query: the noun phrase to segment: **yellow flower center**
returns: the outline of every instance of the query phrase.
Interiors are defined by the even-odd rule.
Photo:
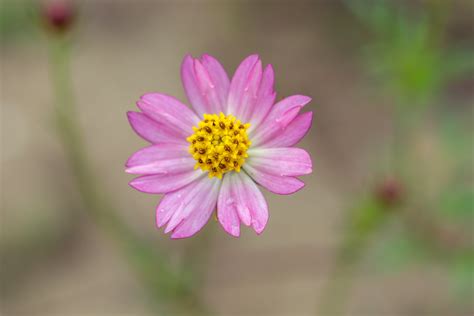
[[[204,114],[204,120],[200,121],[197,127],[193,126],[194,134],[188,137],[187,140],[190,144],[189,152],[197,162],[194,169],[200,168],[204,171],[209,171],[209,178],[216,177],[221,178],[224,173],[234,170],[238,172],[248,156],[247,150],[251,144],[247,135],[247,130],[251,124],[243,124],[232,115],[225,115],[221,112],[219,115],[215,114]]]

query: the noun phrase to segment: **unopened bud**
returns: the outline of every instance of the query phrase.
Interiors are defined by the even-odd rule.
[[[43,3],[42,8],[42,12],[43,18],[48,28],[56,32],[62,33],[68,30],[72,25],[74,21],[75,17],[75,11],[71,1],[65,0],[50,0]]]
[[[402,201],[403,193],[403,188],[400,182],[393,178],[387,178],[382,182],[377,185],[375,193],[377,200],[385,206],[391,207],[397,205]]]

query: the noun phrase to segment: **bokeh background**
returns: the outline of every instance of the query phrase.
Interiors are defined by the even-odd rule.
[[[468,0],[449,0],[190,1],[119,1],[105,0],[68,2],[60,11],[74,23],[52,24],[47,15],[49,2],[2,0],[0,6],[1,45],[1,315],[385,315],[472,315],[474,259],[473,244],[473,206],[474,4]],[[178,73],[182,59],[187,52],[196,57],[206,52],[218,58],[231,75],[243,58],[254,52],[275,68],[277,99],[293,94],[307,94],[314,99],[305,109],[314,111],[313,128],[300,145],[312,154],[314,174],[304,177],[306,188],[291,196],[277,196],[264,192],[270,206],[270,220],[264,233],[258,237],[247,227],[239,239],[228,236],[214,219],[193,239],[173,241],[155,228],[154,210],[160,196],[141,194],[126,185],[132,177],[123,172],[126,158],[145,144],[129,127],[125,114],[143,92],[162,91],[186,101]],[[63,117],[60,107],[75,107]],[[57,122],[65,117],[73,122],[65,125]]]

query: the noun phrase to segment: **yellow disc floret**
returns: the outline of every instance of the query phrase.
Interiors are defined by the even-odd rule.
[[[215,114],[204,114],[204,119],[199,123],[197,127],[193,126],[194,134],[188,137],[187,140],[190,144],[190,153],[196,161],[195,169],[200,168],[205,171],[209,171],[209,177],[217,177],[221,179],[224,173],[234,170],[238,172],[248,156],[247,150],[251,144],[247,135],[247,130],[251,124],[243,124],[232,115],[225,115],[221,112],[219,115]]]

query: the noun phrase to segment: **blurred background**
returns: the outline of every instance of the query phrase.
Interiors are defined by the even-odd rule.
[[[1,315],[384,315],[473,315],[474,253],[473,249],[474,199],[473,187],[474,5],[470,0],[442,0],[196,1],[37,1],[1,0],[0,6],[1,48],[1,308]],[[293,196],[278,196],[265,192],[271,214],[268,226],[260,237],[246,227],[240,239],[229,237],[213,219],[193,239],[173,241],[155,228],[155,209],[160,197],[137,192],[126,185],[132,177],[124,173],[124,163],[129,155],[146,144],[131,130],[125,115],[144,92],[161,91],[186,101],[178,73],[182,59],[189,52],[195,57],[207,52],[220,60],[230,76],[243,58],[254,52],[275,68],[277,99],[293,94],[307,94],[314,99],[305,109],[314,111],[313,128],[299,145],[312,153],[314,173],[303,178],[307,186]]]

